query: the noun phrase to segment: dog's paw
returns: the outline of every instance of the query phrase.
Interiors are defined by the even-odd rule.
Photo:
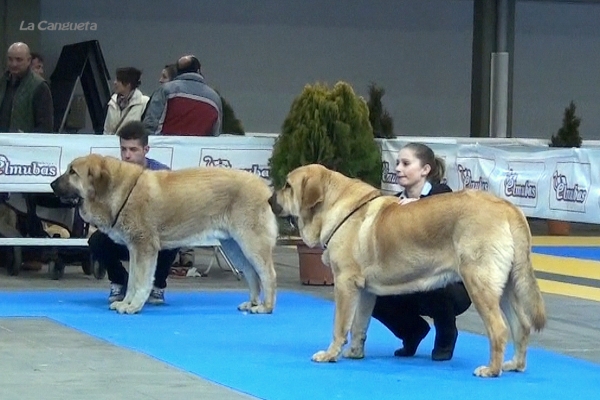
[[[112,310],[116,310],[124,304],[127,304],[123,301],[114,301],[109,305],[109,309]]]
[[[525,370],[525,366],[524,364],[520,365],[514,360],[510,360],[512,361],[507,361],[503,363],[502,368],[503,371],[518,372],[524,372]]]
[[[350,347],[343,352],[343,357],[353,359],[360,359],[364,358],[364,348],[358,348]]]
[[[257,306],[258,304],[253,303],[249,301],[247,301],[242,303],[236,308],[240,311],[251,311],[252,308]]]
[[[474,370],[473,374],[478,377],[499,377],[501,373],[501,371],[493,371],[490,367],[486,366],[480,366]]]
[[[124,303],[122,304],[121,304],[116,307],[116,311],[121,314],[135,314],[137,313],[141,310],[143,305],[141,306],[131,303]]]
[[[312,361],[317,362],[322,362],[320,363],[327,362],[335,362],[337,361],[337,357],[333,355],[326,351],[319,351],[312,356]]]
[[[262,304],[254,306],[253,306],[248,310],[250,313],[257,314],[271,314],[273,310],[273,309]]]

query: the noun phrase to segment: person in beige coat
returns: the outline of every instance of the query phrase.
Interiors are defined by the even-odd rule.
[[[140,121],[149,99],[149,97],[144,95],[138,88],[141,83],[141,71],[132,67],[125,67],[116,69],[116,78],[114,82],[114,93],[109,102],[104,128],[104,134],[116,134],[121,126],[130,121]]]

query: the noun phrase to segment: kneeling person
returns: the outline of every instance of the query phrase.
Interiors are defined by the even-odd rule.
[[[128,279],[128,273],[121,262],[129,259],[129,252],[126,246],[114,242],[109,236],[102,232],[96,231],[91,236],[88,241],[91,254],[107,272],[108,278],[111,282],[109,298],[109,302],[120,301],[124,300]],[[122,160],[140,165],[151,170],[165,170],[170,168],[155,160],[145,157],[149,150],[148,137],[140,121],[132,121],[122,126],[116,135],[120,137],[120,152]],[[167,285],[166,281],[171,267],[180,249],[159,250],[153,288],[148,299],[148,303],[155,304],[164,304],[164,292]]]
[[[398,295],[378,296],[375,305],[372,316],[381,322],[397,337],[403,341],[403,347],[396,350],[393,355],[400,357],[410,357],[414,355],[420,343],[430,331],[430,326],[422,316],[428,316],[432,318],[436,329],[434,347],[431,356],[434,361],[449,361],[453,356],[458,334],[456,326],[456,317],[466,311],[471,306],[471,300],[462,282],[456,282],[435,290]],[[407,204],[421,198],[452,191],[449,187],[441,182],[445,169],[444,160],[436,156],[431,148],[421,143],[409,143],[399,151],[396,170],[399,183],[405,190],[398,194],[400,204]]]

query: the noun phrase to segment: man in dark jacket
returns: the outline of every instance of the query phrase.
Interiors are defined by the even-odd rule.
[[[206,84],[204,78],[201,74],[201,65],[196,57],[189,55],[180,58],[177,63],[177,76],[172,80],[163,84],[152,96],[148,104],[143,121],[145,129],[149,135],[203,136],[217,136],[221,133],[222,119],[222,104],[220,96],[210,87]]]
[[[0,132],[21,133],[51,133],[53,129],[53,103],[50,89],[48,84],[42,77],[31,70],[32,59],[30,50],[27,44],[20,42],[16,42],[9,47],[7,53],[7,61],[8,69],[0,78]],[[47,195],[25,194],[27,205],[27,234],[31,236],[44,236],[41,222],[35,212],[36,199]],[[24,269],[32,268],[37,270],[42,267],[40,263],[36,263],[33,267],[25,264]]]
[[[53,129],[53,104],[50,89],[46,81],[40,76],[31,71],[31,55],[29,47],[25,43],[17,42],[10,46],[7,53],[8,59],[8,70],[0,80],[0,132],[50,133]]]

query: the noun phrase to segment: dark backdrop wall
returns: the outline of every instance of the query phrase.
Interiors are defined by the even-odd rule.
[[[41,0],[41,16],[49,21],[94,21],[99,29],[94,32],[42,32],[42,46],[50,61],[58,56],[62,45],[78,40],[99,39],[111,73],[118,66],[134,65],[144,70],[142,91],[149,93],[157,86],[158,75],[163,65],[188,52],[196,54],[202,62],[206,79],[229,100],[248,132],[278,132],[294,97],[299,94],[306,83],[322,81],[332,84],[339,80],[349,81],[359,93],[366,94],[369,81],[375,81],[386,89],[385,104],[393,115],[399,134],[469,135],[472,1],[422,0],[357,0],[350,2],[331,0],[172,0],[111,0],[92,2],[73,0]]]
[[[85,1],[73,0],[41,0],[33,1],[1,0],[0,17],[11,23],[5,29],[3,46],[21,37],[33,41],[46,56],[49,75],[64,44],[91,39],[99,40],[112,75],[117,66],[134,65],[144,70],[142,90],[149,95],[158,85],[158,75],[163,65],[186,53],[194,53],[201,59],[207,80],[228,99],[249,132],[278,132],[293,99],[307,83],[322,81],[332,84],[339,80],[349,81],[358,93],[366,95],[368,83],[374,81],[386,89],[384,103],[394,118],[396,133],[405,135],[469,136],[473,0],[357,0],[350,2],[331,0],[122,0]],[[585,139],[600,139],[600,4],[523,0],[517,2],[514,62],[513,135],[517,137],[548,138],[560,126],[563,110],[571,99],[575,101],[582,119],[581,132]],[[20,19],[26,22],[95,22],[97,31],[19,31]]]

